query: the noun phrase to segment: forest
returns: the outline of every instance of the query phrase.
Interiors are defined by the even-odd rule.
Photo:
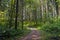
[[[60,40],[60,0],[0,0],[0,40]]]

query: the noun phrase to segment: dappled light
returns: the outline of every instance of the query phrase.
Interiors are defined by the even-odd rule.
[[[60,0],[0,0],[0,40],[60,40]]]

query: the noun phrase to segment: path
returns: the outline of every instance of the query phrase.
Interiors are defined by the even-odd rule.
[[[31,30],[32,30],[30,34],[29,34],[23,38],[21,39],[17,39],[20,40],[40,40],[41,39],[40,36],[39,30],[35,29],[36,28],[31,28]]]

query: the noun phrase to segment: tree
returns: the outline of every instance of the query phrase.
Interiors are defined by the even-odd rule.
[[[16,11],[15,22],[15,29],[17,29],[18,25],[17,26],[18,14],[18,0],[16,0]]]

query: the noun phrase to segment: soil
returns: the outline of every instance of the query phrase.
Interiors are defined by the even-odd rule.
[[[17,40],[41,40],[40,34],[39,30],[34,30],[36,29],[32,30],[31,31],[27,36],[23,37],[20,39]]]

